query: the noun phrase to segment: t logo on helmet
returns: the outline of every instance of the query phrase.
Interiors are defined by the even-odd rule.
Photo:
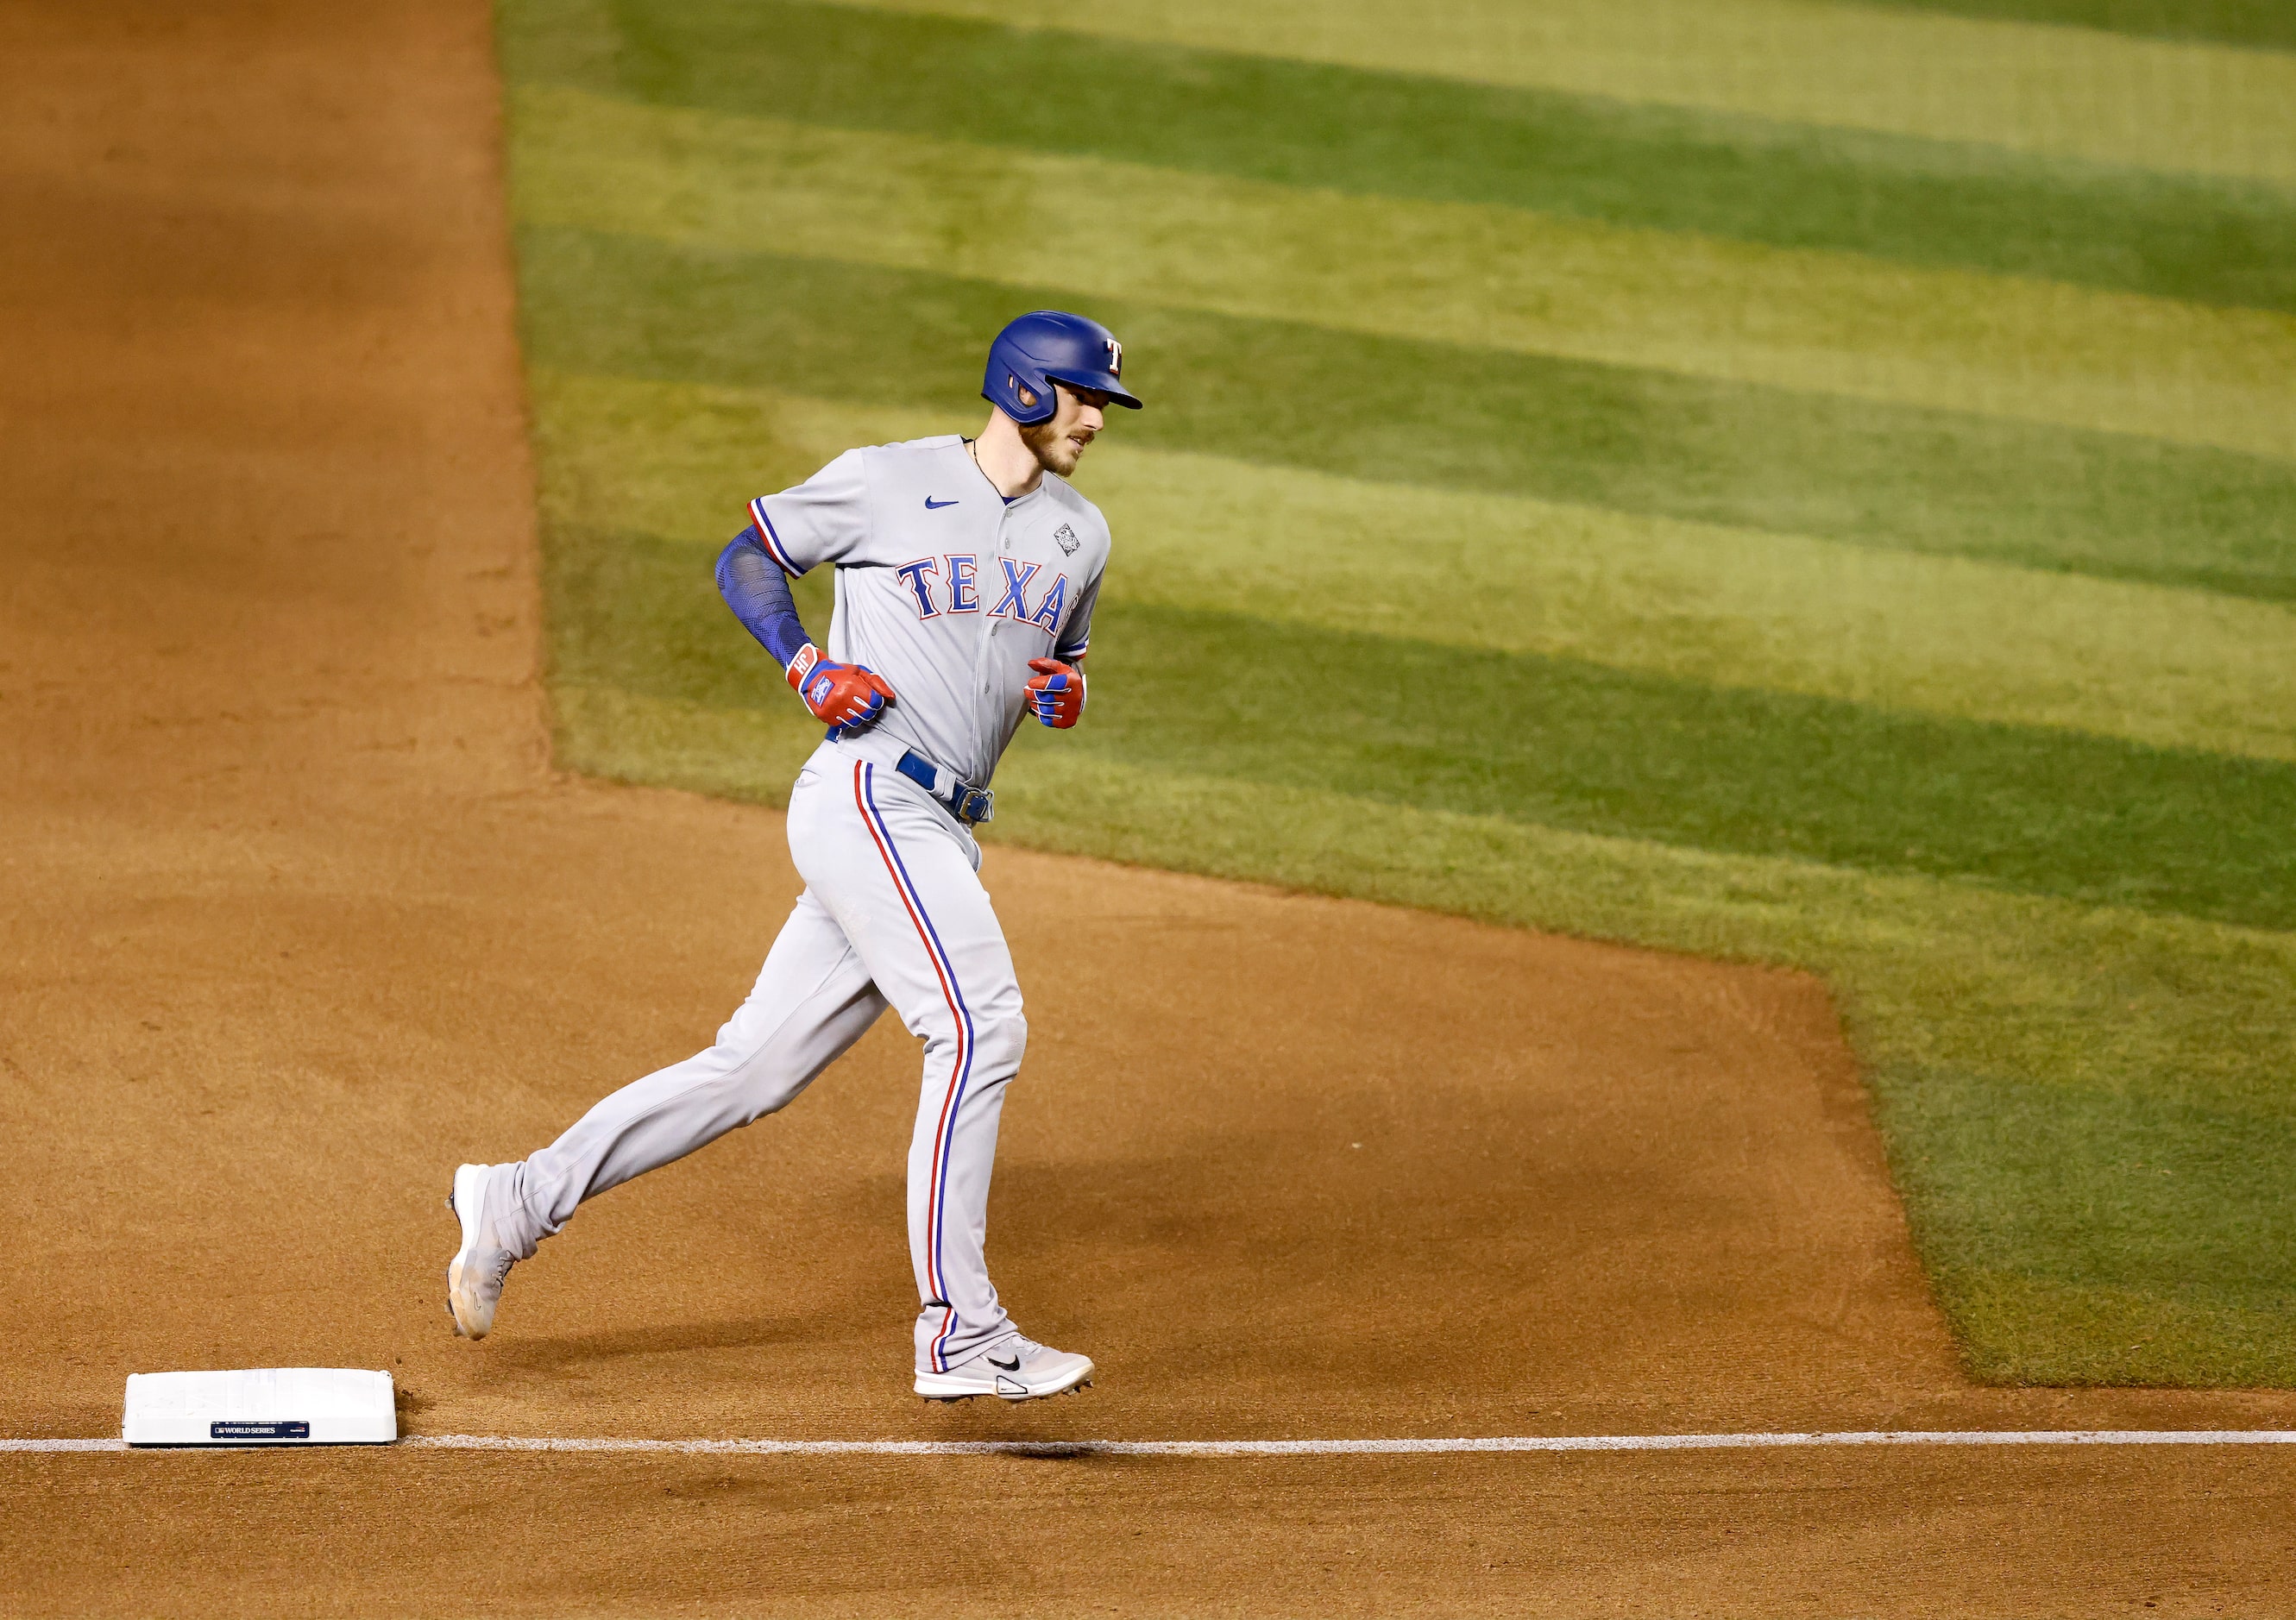
[[[1122,356],[1122,349],[1120,342],[1111,338],[1104,340],[1109,354],[1108,371],[1111,375],[1120,377]]]

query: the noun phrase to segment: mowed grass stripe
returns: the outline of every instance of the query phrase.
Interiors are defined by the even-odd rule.
[[[1095,724],[1072,745],[1150,769],[1320,790],[1614,836],[1984,881],[2070,899],[2168,911],[2271,929],[2296,926],[2296,765],[2168,752],[2072,733],[1949,721],[1795,695],[1734,691],[1567,659],[1505,654],[1203,610],[1130,604],[1113,589],[1095,622]],[[752,648],[728,627],[708,577],[717,542],[662,541],[569,524],[556,531],[567,584],[551,587],[566,678],[717,708],[783,704]]]
[[[2296,596],[2296,467],[2216,450],[1605,366],[1102,299],[1092,309],[1125,336],[1136,383],[1152,406],[1125,425],[1132,442],[1394,482],[1524,495],[1570,503],[2281,599]],[[1060,302],[1058,290],[532,226],[521,232],[522,311],[530,360],[553,369],[757,388],[879,403],[967,408],[979,391],[980,337],[1022,309]]]
[[[1247,318],[1296,319],[1351,331],[1538,354],[2157,437],[2296,458],[2296,315],[2220,310],[1956,272],[1915,271],[1855,256],[1777,250],[1481,207],[1343,196],[1169,170],[638,104],[562,88],[519,92],[519,213],[527,222],[773,252],[795,243],[828,245],[842,259],[994,279],[1010,271],[1014,240],[1031,242],[1031,260],[1072,296],[1176,303]]]
[[[2284,1314],[2296,1301],[2296,1264],[2289,1258],[2296,1234],[2296,1207],[2284,1198],[2250,1197],[2232,1210],[2214,1209],[2226,1163],[2284,1163],[2296,1157],[2296,1121],[2184,1096],[2112,1092],[1936,1071],[1904,1100],[1923,1137],[1951,1142],[1957,1117],[1976,1109],[1994,1119],[2001,1140],[1982,1155],[1933,1154],[1922,1172],[1934,1180],[1944,1247],[1967,1269],[1971,1293],[2079,1285],[2110,1272],[2118,1289],[2209,1308]],[[2021,1217],[2017,1206],[2081,1210],[2079,1221],[2041,1222]]]
[[[1079,484],[1108,513],[1118,537],[1110,592],[1129,604],[1227,609],[1265,618],[1498,650],[1553,655],[1718,685],[1788,691],[1977,721],[2076,729],[2153,745],[2296,761],[2296,612],[2277,604],[1488,495],[1399,486],[1131,446],[1127,417],[1091,452]],[[555,519],[708,544],[738,526],[743,496],[796,482],[849,446],[922,437],[965,425],[964,415],[719,388],[538,372],[532,378]]]
[[[1121,38],[1258,53],[1703,109],[1772,119],[1986,144],[2103,163],[2296,183],[2296,54],[1802,0],[1433,0],[1403,10],[1372,0],[855,0],[877,9],[1073,29]]]
[[[1492,653],[1192,610],[1117,603],[1096,620],[1095,647],[1103,706],[1083,746],[1150,768],[1342,792],[1424,807],[1736,853],[1784,855],[1866,869],[1972,878],[2063,898],[2169,911],[2268,929],[2296,929],[2296,766],[2157,751],[2073,734],[1946,721],[1786,694],[1735,691],[1561,659]]]
[[[1976,18],[2083,27],[2165,39],[2199,40],[2280,50],[2296,49],[2296,10],[2282,0],[1866,0],[1870,3]]]
[[[1835,992],[1874,1091],[1917,1240],[1978,1378],[2008,1383],[2132,1381],[2235,1387],[2296,1384],[2296,1247],[2284,1241],[2288,1207],[2276,1168],[2296,1123],[2284,1075],[2296,1058],[2296,938],[2140,912],[2094,908],[1960,882],[1696,850],[1379,802],[1341,792],[1275,787],[1135,767],[1029,728],[998,773],[999,813],[986,840],[1303,888],[1717,956],[1819,969]],[[791,706],[725,708],[567,682],[554,689],[562,762],[594,773],[777,804],[817,739]]]
[[[1630,225],[2050,279],[2210,303],[2296,310],[2296,194],[2250,185],[2047,162],[1988,149],[1817,129],[1664,108],[954,19],[767,0],[711,0],[596,14],[558,0],[516,0],[504,12],[505,50],[515,78],[716,110],[1126,161],[1295,186],[1509,207]],[[1062,98],[1011,96],[1013,84],[1088,84],[1123,117],[1078,118]]]

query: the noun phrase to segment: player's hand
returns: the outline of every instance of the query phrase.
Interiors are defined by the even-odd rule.
[[[1062,729],[1073,727],[1080,717],[1086,700],[1085,676],[1079,668],[1052,658],[1031,659],[1028,667],[1038,673],[1027,683],[1027,691],[1037,718],[1046,726]]]
[[[787,678],[816,717],[827,724],[832,737],[862,731],[878,719],[886,705],[897,700],[894,691],[879,675],[863,667],[835,662],[823,658],[810,643],[790,662]]]

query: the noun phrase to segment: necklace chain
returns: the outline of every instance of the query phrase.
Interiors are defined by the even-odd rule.
[[[966,438],[964,442],[977,468],[1003,498],[1009,502],[1021,498],[1018,496],[1004,497],[1001,487],[986,471],[985,466],[980,460],[977,438]]]

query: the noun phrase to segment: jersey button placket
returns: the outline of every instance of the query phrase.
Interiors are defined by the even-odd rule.
[[[985,697],[994,696],[996,664],[993,642],[997,627],[996,617],[989,610],[996,599],[993,593],[983,605],[981,638],[978,644],[976,672],[980,692]],[[995,517],[998,554],[1002,553],[1008,544],[1006,534],[1006,511],[1001,509]],[[996,572],[1001,579],[1001,566]],[[984,581],[984,590],[990,588]]]

